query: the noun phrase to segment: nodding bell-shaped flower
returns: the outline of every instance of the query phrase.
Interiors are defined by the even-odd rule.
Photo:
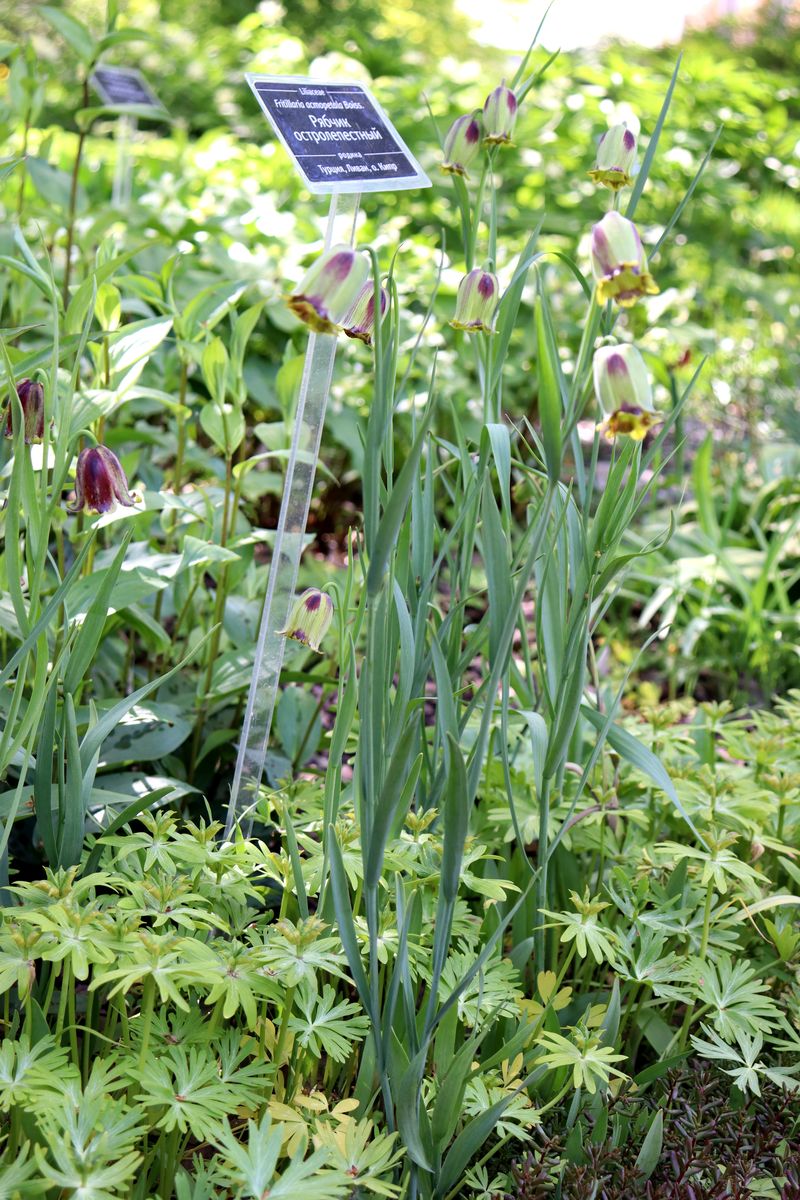
[[[297,317],[319,333],[336,334],[340,320],[351,306],[367,278],[369,267],[368,260],[363,254],[344,244],[334,246],[322,254],[305,274],[294,293],[287,297],[288,306]]]
[[[641,441],[652,426],[660,422],[653,405],[651,386],[644,361],[638,349],[630,343],[601,347],[594,353],[593,366],[595,391],[607,418],[598,427],[611,442],[619,435],[626,435]]]
[[[117,456],[106,447],[99,445],[81,450],[77,460],[75,482],[75,504],[67,507],[69,512],[74,513],[83,511],[103,514],[114,511],[118,505],[133,507],[136,499],[129,491],[125,473]]]
[[[23,413],[23,420],[24,440],[26,444],[42,441],[44,434],[44,391],[41,383],[25,378],[18,383],[16,389]],[[8,438],[13,437],[13,415],[14,405],[10,401],[6,413],[4,434]]]
[[[463,176],[468,175],[468,168],[478,152],[481,139],[481,130],[476,114],[468,114],[457,118],[450,127],[445,139],[443,148],[444,160],[440,168],[445,173]]]
[[[612,127],[601,137],[598,145],[595,166],[589,173],[590,178],[597,184],[607,187],[616,192],[624,186],[630,186],[632,182],[632,171],[636,157],[637,142],[634,133],[624,124],[619,124]]]
[[[499,283],[496,275],[476,267],[461,279],[458,290],[455,315],[450,324],[453,328],[470,333],[494,333],[493,321],[499,300]]]
[[[643,295],[659,293],[659,289],[648,270],[647,260],[638,231],[634,223],[615,211],[610,211],[592,228],[591,249],[592,268],[597,284],[597,301],[600,305],[613,298],[623,307],[630,307]]]
[[[330,596],[316,588],[308,588],[300,596],[292,607],[286,627],[279,631],[281,635],[298,642],[318,652],[320,643],[330,627],[334,612],[333,602]]]
[[[515,93],[502,83],[487,96],[483,107],[484,143],[488,145],[512,145],[511,137],[513,132],[517,114],[518,104]]]
[[[375,290],[372,280],[368,280],[362,287],[352,306],[342,319],[341,324],[343,331],[348,337],[362,341],[367,345],[372,345],[372,336],[375,324]],[[385,289],[381,286],[380,291],[381,318],[385,314],[388,301]]]

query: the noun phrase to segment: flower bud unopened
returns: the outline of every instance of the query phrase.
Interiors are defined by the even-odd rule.
[[[346,245],[337,245],[322,254],[305,274],[296,291],[287,298],[288,306],[295,315],[311,327],[315,332],[332,334],[338,331],[339,322],[352,305],[369,273],[369,265],[366,256]]]
[[[496,275],[476,267],[463,277],[458,289],[455,316],[450,323],[452,327],[471,333],[479,332],[494,333],[493,322],[499,299],[499,284]]]
[[[511,139],[517,115],[518,105],[514,92],[502,83],[487,96],[483,109],[484,143],[488,145],[512,145]]]
[[[618,124],[609,129],[601,138],[598,145],[595,166],[589,173],[591,179],[596,183],[616,191],[632,183],[632,170],[635,162],[637,144],[635,134],[624,124]]]
[[[22,408],[23,418],[24,442],[28,444],[42,441],[44,434],[44,391],[41,383],[27,379],[23,379],[17,384],[16,391]],[[7,409],[5,424],[5,437],[13,437],[13,413],[14,405],[10,402]]]
[[[649,272],[647,261],[638,231],[634,223],[612,210],[592,228],[591,249],[592,268],[597,284],[597,301],[601,304],[614,298],[622,307],[630,307],[643,295],[658,293],[659,289]]]
[[[372,336],[375,324],[375,290],[372,280],[368,280],[362,287],[352,306],[342,319],[341,326],[344,332],[348,337],[360,340],[368,345],[372,345]],[[385,314],[388,302],[385,289],[381,286],[380,290],[381,318]]]
[[[286,627],[279,631],[281,635],[298,642],[318,652],[320,644],[331,624],[334,611],[332,600],[330,596],[316,588],[308,588],[300,596],[292,607]]]
[[[133,507],[136,499],[129,491],[125,473],[117,456],[106,447],[100,445],[82,450],[77,459],[75,483],[75,504],[67,507],[69,512],[76,513],[81,511],[103,513],[114,511],[118,505]]]
[[[650,382],[642,355],[635,346],[628,344],[604,346],[595,351],[593,366],[595,390],[607,419],[598,427],[612,442],[617,436],[626,435],[641,441],[650,428],[659,421],[654,408]]]
[[[478,152],[481,138],[480,126],[475,114],[468,114],[457,118],[450,127],[444,142],[443,150],[444,160],[441,165],[441,170],[446,173],[464,176],[468,175],[468,168]]]

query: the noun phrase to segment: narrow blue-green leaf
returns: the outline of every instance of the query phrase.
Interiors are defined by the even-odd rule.
[[[556,351],[550,336],[544,310],[543,298],[538,296],[535,305],[535,322],[537,338],[537,360],[539,381],[538,404],[542,438],[548,475],[553,484],[558,481],[561,469],[562,447],[561,431],[562,415],[562,401],[558,381],[558,369],[555,361]]]
[[[656,255],[674,227],[688,204],[707,166],[724,126],[720,125],[717,129],[706,153],[698,169],[681,201],[677,206],[650,255],[651,258]]]
[[[82,625],[71,650],[63,682],[65,693],[74,693],[80,684],[93,659],[101,639],[107,616],[112,591],[119,576],[132,535],[132,530],[127,530],[124,534],[119,548],[111,565],[101,578],[101,582],[87,611]]]
[[[407,508],[422,452],[434,412],[434,404],[431,398],[429,402],[410,452],[396,480],[378,528],[367,575],[367,591],[370,596],[376,595],[380,590],[389,558],[398,536]]]
[[[614,750],[631,765],[646,774],[658,788],[664,791],[702,846],[706,846],[705,840],[682,805],[671,779],[663,765],[650,749],[628,732],[616,724],[612,724],[608,729],[607,740]],[[600,732],[605,726],[606,717],[584,703],[581,707],[581,714]]]
[[[56,830],[54,823],[51,799],[52,789],[52,773],[58,693],[57,688],[51,687],[45,702],[37,747],[34,781],[34,802],[36,817],[48,862],[54,864],[57,859]]]
[[[81,752],[84,774],[84,786],[88,782],[86,777],[92,761],[99,752],[105,739],[129,711],[182,670],[190,662],[194,659],[213,635],[214,629],[210,629],[198,643],[179,662],[163,675],[152,680],[128,696],[124,698],[103,714],[99,721],[85,734],[81,747]]]
[[[337,923],[337,932],[346,956],[352,977],[363,1005],[368,1013],[372,1013],[371,993],[361,959],[353,918],[346,873],[341,853],[333,826],[329,826],[328,835],[328,850],[330,858],[331,891]]]
[[[291,815],[287,804],[283,811],[283,818],[284,830],[291,863],[296,895],[301,918],[305,920],[309,915],[308,901],[302,869],[302,865]]]
[[[639,172],[634,183],[626,214],[627,218],[632,220],[649,175],[665,120],[668,113],[677,80],[683,54],[679,54],[671,78],[660,113],[652,134]]]
[[[70,694],[66,694],[64,700],[62,730],[62,739],[65,753],[66,773],[63,808],[59,815],[60,834],[56,862],[59,867],[70,867],[79,863],[84,836],[85,808],[82,781],[81,752],[77,730],[77,722],[73,698]]]

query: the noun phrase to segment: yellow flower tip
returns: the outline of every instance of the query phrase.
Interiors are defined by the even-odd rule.
[[[496,333],[496,330],[486,324],[481,320],[476,320],[464,323],[453,318],[449,323],[452,328],[471,334],[478,333],[483,333],[492,335]]]
[[[502,134],[485,135],[483,139],[483,144],[487,146],[504,146],[510,148],[514,148],[515,144],[508,135]]]
[[[631,186],[633,179],[631,175],[619,168],[605,169],[594,168],[588,172],[590,179],[596,184],[605,186],[615,192],[626,186]]]
[[[454,175],[466,178],[469,174],[463,165],[459,163],[444,162],[440,164],[440,170],[445,174],[450,175]]]
[[[292,313],[317,333],[330,334],[337,334],[340,328],[322,311],[317,308],[313,301],[300,294],[293,294],[285,297],[285,302]]]
[[[372,338],[369,332],[361,330],[352,330],[341,327],[337,327],[344,332],[349,338],[363,342],[366,346],[372,346]]]
[[[629,436],[635,441],[642,441],[653,426],[661,424],[661,418],[655,413],[640,409],[623,409],[616,411],[597,426],[598,431],[611,443],[619,436]]]
[[[623,263],[612,275],[608,275],[597,282],[597,302],[601,305],[611,300],[615,300],[623,308],[632,307],[641,296],[658,294],[660,290],[652,276],[647,270],[641,270],[636,263]]]

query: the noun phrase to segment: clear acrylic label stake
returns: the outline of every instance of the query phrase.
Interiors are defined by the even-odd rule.
[[[294,597],[300,558],[302,552],[336,350],[336,335],[309,333],[283,493],[245,713],[228,809],[225,833],[227,837],[238,820],[247,834],[252,824],[252,812],[262,780],[286,640],[278,631],[285,628]],[[334,193],[331,197],[325,240],[325,250],[337,243],[354,244],[360,197],[357,193]]]

